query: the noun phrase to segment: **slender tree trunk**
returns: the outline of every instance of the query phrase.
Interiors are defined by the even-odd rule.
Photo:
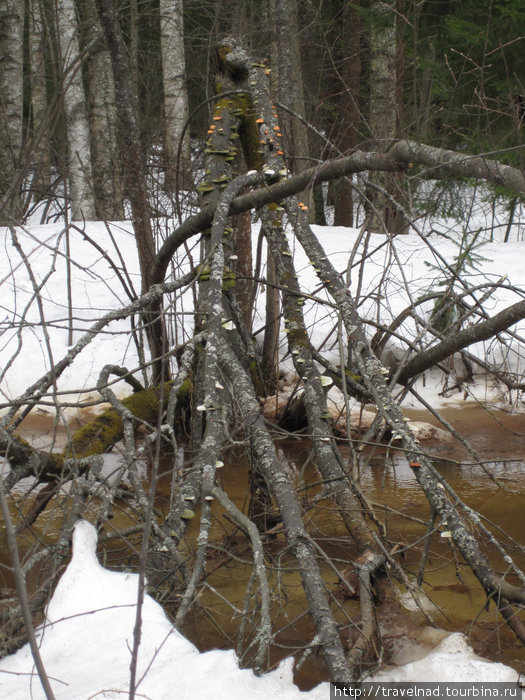
[[[33,177],[31,187],[36,198],[41,199],[48,189],[50,184],[51,170],[51,161],[49,145],[49,129],[45,122],[48,117],[48,104],[46,86],[45,55],[46,47],[46,37],[44,17],[41,6],[40,0],[29,0],[28,32],[29,36],[29,61],[30,75],[33,151]]]
[[[126,194],[130,202],[142,280],[142,291],[146,292],[152,283],[152,272],[155,255],[155,246],[150,217],[150,211],[147,193],[145,168],[141,151],[136,102],[133,91],[129,65],[123,35],[114,10],[112,0],[95,0],[99,17],[107,42],[111,58],[119,123]],[[153,361],[153,380],[155,384],[168,374],[161,361],[165,345],[165,330],[162,315],[162,310],[160,302],[143,315],[146,326],[146,333]]]
[[[68,170],[72,220],[96,220],[96,210],[94,201],[89,127],[86,112],[86,97],[82,81],[81,60],[77,18],[73,0],[57,0],[56,18],[61,59],[63,90],[63,100],[66,122],[68,149]]]
[[[234,260],[230,259],[227,264],[235,268],[236,280],[235,294],[241,310],[244,323],[249,333],[252,329],[252,317],[253,309],[251,304],[253,293],[253,271],[251,229],[251,212],[247,211],[237,215],[232,216],[233,240]]]
[[[345,48],[341,73],[343,84],[341,92],[341,112],[343,124],[340,145],[341,152],[347,154],[357,148],[361,115],[359,101],[359,94],[361,70],[361,23],[360,16],[356,8],[359,4],[359,0],[353,4],[345,3],[342,14],[342,38]],[[335,200],[334,224],[338,226],[350,226],[354,225],[353,189],[348,179],[344,178],[337,184]]]
[[[120,220],[124,219],[123,194],[117,128],[117,116],[111,60],[95,8],[90,0],[84,0],[82,6],[86,28],[85,41],[88,53],[87,72],[89,107],[89,121],[93,170],[93,183],[97,218],[104,220]]]
[[[17,173],[21,155],[23,132],[23,37],[23,4],[17,0],[5,0],[0,17],[0,223],[12,223],[20,216],[21,196],[21,184],[18,180]]]
[[[139,21],[138,0],[130,0],[129,5],[130,10],[129,25],[129,58],[130,76],[134,97],[138,100],[139,86],[139,34],[138,27]]]
[[[279,334],[281,306],[274,263],[272,254],[269,249],[267,253],[266,278],[268,283],[266,286],[265,315],[266,323],[262,347],[262,370],[266,389],[269,395],[273,393],[277,390],[278,385],[279,363]]]
[[[298,8],[295,0],[275,0],[274,15],[274,23],[277,35],[278,75],[278,88],[279,102],[285,107],[304,118],[305,114],[305,103],[301,54],[299,36]],[[286,139],[286,147],[289,163],[293,172],[300,172],[309,166],[309,149],[308,138],[304,124],[284,110],[280,117],[280,124]]]
[[[188,97],[185,77],[186,73],[183,26],[183,0],[160,0],[160,25],[164,94],[164,117],[165,121],[164,140],[164,148],[166,161],[165,176],[165,188],[171,191],[179,184],[189,185],[191,181],[191,160],[189,131],[187,127],[188,113]]]
[[[374,150],[386,151],[396,138],[398,121],[397,82],[398,53],[396,28],[397,20],[396,12],[397,0],[374,0],[372,7],[373,13],[370,26],[370,101],[369,124]],[[377,172],[370,177],[371,186],[367,188],[367,209],[368,230],[375,232],[406,232],[406,225],[391,199],[396,196],[396,177],[391,174]]]
[[[323,52],[320,50],[316,32],[319,22],[320,5],[314,0],[299,0],[297,9],[298,25],[300,29],[300,40],[304,101],[304,115],[310,124],[316,124],[318,120],[318,110],[323,101],[322,79],[320,75],[319,68],[323,60]],[[311,222],[320,225],[326,225],[326,220],[324,208],[324,196],[322,186],[316,185],[313,189],[313,206],[310,217]],[[318,162],[323,159],[325,145],[311,129],[307,129],[308,149],[311,161]]]
[[[290,25],[289,30],[289,39],[291,46],[291,69],[292,81],[290,86],[291,90],[291,107],[299,116],[304,118],[306,114],[305,102],[304,73],[302,61],[300,24],[298,15],[299,11],[297,0],[288,0]],[[296,160],[295,168],[298,173],[310,166],[309,144],[307,130],[304,124],[298,118],[292,118],[292,130],[293,152]]]

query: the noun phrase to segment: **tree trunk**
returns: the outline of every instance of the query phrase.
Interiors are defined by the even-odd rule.
[[[342,133],[340,139],[340,149],[345,155],[351,152],[357,147],[359,134],[359,126],[361,118],[359,99],[361,68],[361,19],[356,7],[359,3],[346,3],[343,9],[341,37],[344,48],[344,54],[341,75],[343,84],[340,97],[342,121]],[[344,177],[336,186],[334,225],[339,226],[354,226],[354,219],[353,189],[350,180]]]
[[[296,0],[275,0],[274,19],[274,24],[277,34],[277,49],[278,61],[277,65],[279,102],[284,106],[304,119],[305,115],[305,103],[302,62],[299,35],[298,8]],[[308,137],[305,126],[299,119],[289,112],[283,111],[280,116],[279,121],[285,137],[285,149],[290,168],[294,172],[300,172],[309,166],[309,148]]]
[[[162,62],[164,93],[164,149],[166,161],[165,170],[165,188],[169,191],[175,190],[178,185],[190,186],[192,180],[191,169],[190,136],[187,123],[189,110],[185,74],[186,76],[183,24],[183,0],[160,0],[160,21]]]
[[[46,85],[45,57],[46,47],[46,37],[44,19],[40,0],[29,0],[29,58],[32,124],[32,146],[33,176],[31,186],[34,197],[39,201],[47,191],[50,185],[51,171],[51,159],[49,145],[49,126],[46,122],[48,118],[48,105]]]
[[[323,102],[325,96],[322,89],[323,77],[318,70],[323,60],[323,52],[319,46],[316,30],[319,25],[319,4],[313,0],[299,0],[297,8],[298,24],[300,31],[300,41],[304,102],[304,116],[309,124],[317,124],[319,117],[319,109]],[[313,187],[312,204],[310,219],[312,223],[319,225],[326,225],[323,188],[318,185]],[[308,128],[306,132],[308,140],[308,150],[311,161],[318,162],[322,160],[325,148],[325,144],[314,131]]]
[[[142,292],[147,291],[152,283],[152,271],[155,254],[155,245],[151,224],[144,163],[140,143],[140,137],[137,119],[137,108],[132,86],[126,49],[121,29],[114,11],[112,0],[96,0],[97,10],[110,52],[122,146],[122,157],[125,180],[126,194],[130,202],[134,229],[141,273]],[[152,307],[150,312],[144,314],[145,330],[153,362],[153,380],[156,384],[167,377],[168,371],[162,360],[166,337],[160,302]]]
[[[372,11],[370,30],[370,101],[369,124],[372,142],[376,149],[387,151],[397,135],[398,113],[399,106],[397,100],[397,76],[398,54],[396,24],[396,0],[381,1],[374,0],[371,7]],[[386,173],[374,173],[370,178],[370,184],[366,192],[367,200],[366,207],[368,231],[383,233],[399,233],[407,231],[407,224],[395,205],[396,191],[396,176]]]
[[[278,389],[279,369],[279,335],[281,307],[274,262],[271,250],[267,250],[266,277],[265,320],[266,322],[262,346],[261,359],[262,371],[265,384],[268,393],[272,394]]]
[[[21,214],[21,184],[18,172],[21,155],[23,132],[23,29],[24,20],[23,4],[16,0],[5,0],[0,18],[0,223],[4,224],[16,222]]]
[[[70,194],[71,220],[96,220],[96,211],[93,190],[92,167],[89,128],[86,113],[86,97],[82,81],[81,60],[77,18],[73,0],[57,0],[56,19],[62,71],[63,100],[66,123],[68,150],[68,169]]]
[[[90,0],[84,0],[81,5],[83,12],[86,29],[84,39],[88,54],[87,65],[87,73],[89,108],[89,120],[93,169],[93,183],[97,218],[107,221],[124,219],[123,196],[121,177],[121,166],[118,143],[117,124],[117,114],[115,100],[115,92],[110,57],[96,11]]]

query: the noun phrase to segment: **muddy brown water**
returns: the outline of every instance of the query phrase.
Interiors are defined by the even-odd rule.
[[[525,417],[466,404],[445,409],[443,413],[457,431],[468,438],[485,463],[483,469],[470,463],[472,459],[458,441],[425,445],[439,471],[462,499],[486,518],[486,522],[507,545],[514,560],[525,569]],[[466,633],[476,651],[485,657],[511,665],[521,672],[525,667],[525,650],[501,622],[492,604],[487,612],[485,597],[478,583],[466,568],[448,540],[436,536],[433,540],[423,587],[431,602],[430,612],[438,627]],[[244,552],[240,541],[237,560],[222,563],[220,550],[216,555],[218,564],[208,578],[208,587],[203,591],[186,624],[185,632],[200,649],[235,646],[235,640],[250,578],[249,551]],[[401,549],[424,534],[428,518],[429,508],[410,468],[400,451],[392,450],[386,458],[381,450],[361,474],[362,487],[386,519],[390,537]],[[317,476],[310,459],[310,446],[306,439],[279,442],[280,457],[289,462],[304,503],[308,504],[308,521],[310,532],[335,562],[341,572],[354,554],[345,537],[343,528],[331,505],[325,501],[315,502]],[[287,554],[283,552],[281,535],[277,533],[274,545],[270,545],[277,562],[286,565],[284,573],[270,575],[274,604],[274,625],[280,632],[272,661],[295,651],[315,635],[312,626],[304,612],[306,607],[299,576]],[[35,414],[25,421],[19,432],[42,447],[54,444],[58,450],[66,437],[66,427],[52,425],[48,416]],[[221,471],[221,477],[231,498],[242,508],[247,504],[247,462],[241,454],[234,454]],[[327,677],[322,659],[313,653],[304,664],[299,684],[306,688]],[[232,533],[232,527],[222,513],[217,512],[214,542],[218,548]],[[417,574],[421,552],[408,547],[403,554],[406,569]],[[357,603],[348,601],[341,604],[335,615],[342,624],[357,613]],[[132,523],[128,512],[117,509],[112,523],[113,527],[125,527]],[[160,484],[159,509],[165,509],[170,478],[168,474]],[[337,574],[325,564],[322,570],[329,588],[337,584]],[[425,411],[407,411],[408,418],[436,423]],[[189,550],[193,548],[197,532],[197,518],[186,539]],[[419,653],[415,646],[399,659],[405,661],[428,648],[421,641]],[[53,526],[43,519],[44,536],[53,539]],[[492,564],[500,571],[503,563],[491,554]],[[400,510],[416,519],[407,521],[396,515]],[[0,552],[3,564],[9,561],[3,546]],[[414,619],[425,623],[420,613],[414,612]],[[102,555],[114,559],[116,554],[106,552]],[[77,426],[73,421],[67,429],[74,430]],[[384,506],[392,509],[386,516]],[[254,626],[259,620],[254,612]]]

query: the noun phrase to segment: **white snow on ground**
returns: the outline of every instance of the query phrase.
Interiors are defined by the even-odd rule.
[[[3,230],[3,253],[0,264],[0,403],[5,403],[19,395],[68,351],[68,301],[66,279],[71,278],[73,345],[101,315],[130,302],[121,280],[140,291],[135,243],[129,223],[110,224],[89,223],[84,232],[101,250],[87,240],[81,231],[70,229],[68,241],[61,225],[33,226],[16,230],[21,251],[16,250],[10,231]],[[41,653],[57,698],[85,700],[90,697],[121,697],[127,686],[138,583],[135,575],[105,571],[95,557],[96,534],[89,524],[81,521],[75,531],[73,560],[59,583],[48,609],[46,625],[39,631]],[[239,670],[233,650],[202,653],[172,628],[159,605],[147,596],[144,604],[138,678],[142,678],[136,697],[198,699],[293,698],[306,697],[327,699],[327,688],[321,686],[305,696],[292,684],[291,660],[283,662],[277,670],[259,679],[248,670]],[[366,266],[352,268],[349,281],[352,291],[360,290],[361,308],[386,325],[414,298],[438,286],[439,274],[424,263],[437,264],[437,259],[425,242],[414,233],[396,239],[397,258],[386,249],[384,236],[370,236]],[[515,680],[515,670],[475,658],[461,634],[448,637],[426,658],[378,676],[377,680]],[[117,321],[91,342],[56,383],[59,402],[84,392],[96,397],[95,387],[102,364],[109,363],[135,368],[140,364],[128,321]],[[486,259],[470,277],[480,283],[484,277],[495,281],[506,275],[517,291],[502,287],[483,304],[491,316],[521,298],[525,285],[525,243],[519,230],[507,244],[489,242],[479,251]],[[44,697],[27,647],[0,662],[0,697],[24,700]],[[316,230],[332,263],[343,273],[358,236],[358,230],[328,227]],[[336,322],[329,308],[304,304],[312,339],[317,346],[324,342],[337,363]],[[520,376],[523,372],[522,348],[516,343],[511,348],[483,342],[470,349],[480,358],[495,358]],[[191,329],[191,293],[175,298],[173,331],[179,343]],[[299,247],[296,252],[301,284],[310,293],[317,293],[315,273]],[[428,239],[449,262],[457,252],[457,246],[433,234]],[[428,381],[425,395],[437,403],[438,381]],[[25,263],[30,265],[42,304],[41,309]],[[405,324],[400,334],[413,333],[413,325]],[[525,321],[513,328],[525,336]],[[69,272],[65,254],[69,246],[71,262]],[[431,307],[421,309],[428,317]]]
[[[87,521],[79,521],[74,531],[72,560],[59,582],[48,608],[45,625],[39,632],[40,652],[57,700],[86,700],[91,697],[108,698],[122,697],[129,686],[129,670],[136,610],[138,575],[112,572],[100,567],[95,552],[97,538],[95,530]],[[142,640],[139,653],[137,698],[146,697],[155,700],[191,699],[196,700],[240,700],[277,697],[283,699],[327,700],[326,684],[308,693],[301,693],[292,682],[292,659],[286,660],[274,671],[258,678],[251,670],[240,670],[234,650],[199,653],[195,646],[173,628],[158,603],[146,595],[142,612]],[[45,699],[28,645],[15,654],[0,661],[0,697],[12,700]]]
[[[73,344],[105,313],[130,302],[123,283],[139,293],[140,283],[135,243],[129,222],[108,225],[96,222],[85,224],[85,230],[70,229],[67,239],[62,225],[33,226],[17,230],[18,243],[40,289],[41,310],[20,251],[15,250],[10,232],[3,229],[4,252],[0,266],[0,404],[18,396],[68,352],[68,275],[71,281]],[[412,301],[430,290],[439,290],[440,272],[427,266],[440,263],[428,243],[450,262],[458,252],[457,244],[433,234],[423,241],[416,233],[396,238],[396,256],[392,255],[383,235],[369,236],[366,264],[353,266],[348,277],[353,293],[359,290],[360,310],[363,315],[387,325]],[[139,365],[137,350],[128,320],[113,322],[89,344],[57,381],[55,391],[96,395],[95,387],[102,364],[109,362],[135,368]],[[478,252],[485,258],[468,277],[471,283],[478,284],[487,280],[494,282],[507,275],[508,283],[482,302],[490,316],[520,299],[525,287],[524,259],[525,242],[515,236],[510,243],[486,242]],[[338,364],[337,320],[330,307],[306,301],[304,309],[313,342]],[[330,260],[346,276],[350,253],[358,238],[359,230],[337,227],[314,227]],[[525,368],[521,344],[514,340],[510,346],[491,342],[479,343],[468,349],[476,356],[522,375]],[[178,344],[191,334],[192,294],[188,291],[173,298],[170,326]],[[297,243],[293,243],[301,284],[304,290],[326,300],[326,294],[318,289],[318,281],[312,266]],[[397,329],[402,337],[413,336],[416,331],[411,320]],[[437,393],[438,383],[427,384],[426,397]],[[432,303],[421,306],[421,314],[428,319]],[[286,356],[283,336],[283,366],[291,368],[291,361]],[[257,302],[262,317],[265,296],[261,294]],[[525,335],[524,320],[513,328]],[[390,356],[400,351],[393,343],[388,349]],[[72,262],[68,271],[66,251],[69,247]],[[359,245],[355,260],[360,260],[363,247]],[[259,230],[254,226],[254,243]],[[67,398],[60,394],[61,403]],[[476,294],[479,300],[484,292]]]
[[[112,572],[101,567],[96,557],[96,531],[87,521],[79,521],[74,530],[72,560],[59,582],[48,608],[45,623],[38,631],[40,653],[57,700],[80,700],[123,697],[129,687],[129,670],[136,611],[138,575]],[[142,639],[139,651],[137,677],[140,681],[136,696],[159,700],[210,700],[263,700],[274,697],[284,700],[325,700],[329,697],[328,684],[321,684],[309,692],[300,692],[292,680],[293,659],[285,659],[276,670],[259,677],[249,670],[239,668],[234,651],[214,650],[200,654],[193,644],[172,628],[160,605],[146,594],[142,611]],[[366,680],[379,682],[424,681],[517,682],[516,670],[498,663],[492,663],[476,657],[460,633],[448,635],[426,658],[378,674]],[[15,654],[0,661],[0,697],[12,700],[45,699],[28,644]]]
[[[375,674],[371,681],[380,682],[495,682],[516,683],[518,674],[514,669],[499,663],[491,663],[477,656],[469,646],[463,634],[459,633],[451,633],[440,642],[431,653],[421,659]]]

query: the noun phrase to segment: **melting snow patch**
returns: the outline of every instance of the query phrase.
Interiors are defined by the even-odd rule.
[[[58,584],[47,611],[46,622],[38,631],[40,651],[57,700],[84,700],[89,697],[114,698],[127,693],[136,610],[138,575],[108,571],[99,564],[96,554],[97,537],[94,527],[85,521],[79,521],[74,530],[72,560]],[[301,692],[293,683],[293,658],[285,659],[275,671],[257,678],[251,670],[240,669],[234,651],[215,650],[200,654],[194,645],[172,627],[160,605],[146,594],[142,611],[142,640],[138,656],[137,696],[158,700],[190,697],[194,700],[239,700],[277,697],[281,700],[327,700],[328,684],[321,684],[309,692]],[[368,679],[377,682],[465,681],[516,682],[517,674],[512,668],[486,661],[475,655],[462,634],[454,633],[447,636],[435,649],[422,659],[379,673]],[[0,697],[12,700],[45,699],[28,644],[15,654],[0,661]]]
[[[432,652],[423,658],[392,669],[375,674],[373,678],[367,679],[376,682],[506,682],[513,683],[517,682],[517,672],[513,669],[500,663],[489,662],[477,656],[469,646],[463,634],[459,633],[452,633],[443,639]]]
[[[97,535],[95,529],[86,521],[79,521],[74,530],[72,560],[59,582],[48,608],[45,623],[38,631],[40,653],[57,700],[84,700],[89,697],[106,698],[120,697],[127,693],[136,610],[138,575],[107,571],[99,563],[96,556]],[[146,594],[142,611],[142,640],[139,652],[137,679],[141,679],[136,696],[159,700],[190,698],[194,700],[239,700],[275,697],[285,700],[327,700],[329,687],[324,683],[308,693],[301,692],[293,683],[293,659],[287,659],[274,671],[257,678],[251,670],[240,669],[235,652],[216,650],[200,654],[194,645],[173,628],[160,605]],[[45,699],[28,644],[15,654],[0,661],[0,697],[12,700]]]

